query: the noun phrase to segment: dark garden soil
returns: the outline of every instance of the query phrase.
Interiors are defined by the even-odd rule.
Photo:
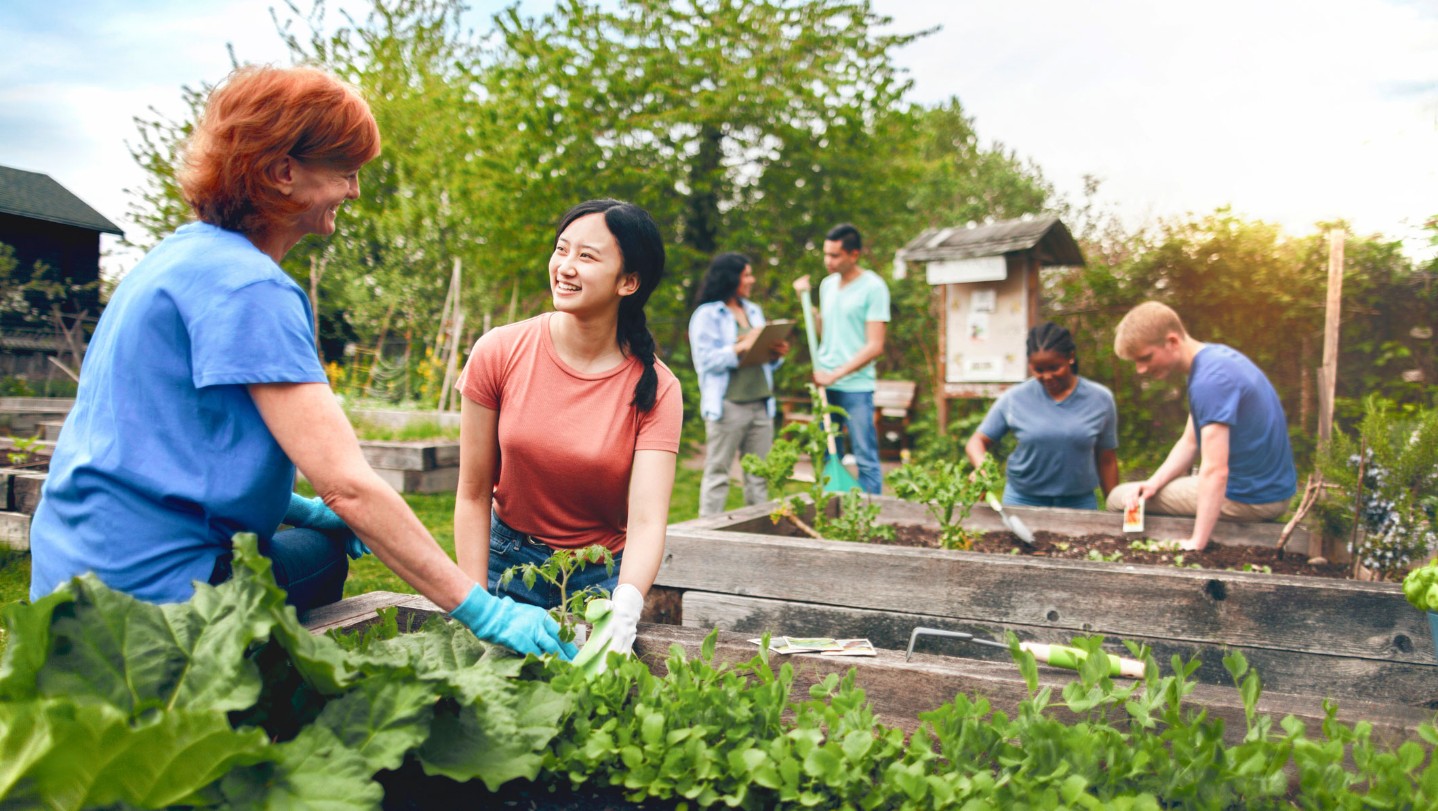
[[[1228,545],[1212,542],[1202,551],[1167,551],[1159,544],[1135,535],[1098,535],[1073,536],[1045,531],[1035,531],[1034,546],[1025,546],[1011,531],[981,533],[969,551],[1072,560],[1115,562],[1163,566],[1346,578],[1351,576],[1351,566],[1324,562],[1310,565],[1307,555],[1287,550],[1280,559],[1278,549],[1262,546]],[[870,542],[888,545],[927,548],[941,548],[938,529],[926,525],[893,524],[896,536],[893,541],[875,540]],[[780,521],[771,532],[784,537],[808,537],[787,521]]]
[[[625,799],[621,790],[610,788],[551,789],[547,786],[524,780],[512,780],[495,792],[491,792],[478,780],[461,784],[445,778],[425,776],[419,767],[411,762],[396,771],[379,773],[379,780],[385,789],[384,811],[472,811],[476,809],[513,809],[517,811],[671,811],[679,806],[678,802],[652,800],[638,804]]]

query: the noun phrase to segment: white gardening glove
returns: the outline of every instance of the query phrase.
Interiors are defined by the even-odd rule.
[[[629,584],[619,584],[611,596],[612,618],[586,647],[596,646],[601,661],[610,650],[627,656],[631,653],[637,630],[637,626],[644,603],[644,599],[638,589]]]

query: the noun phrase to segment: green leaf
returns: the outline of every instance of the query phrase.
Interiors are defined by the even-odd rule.
[[[418,752],[425,773],[442,775],[458,781],[481,779],[492,791],[509,780],[520,778],[533,779],[538,773],[543,757],[559,730],[559,720],[569,705],[569,698],[543,683],[519,682],[506,691],[487,694],[471,705],[458,707],[454,712],[436,712],[429,736]]]
[[[354,690],[326,704],[315,723],[330,730],[340,742],[363,757],[371,772],[399,768],[407,752],[421,745],[428,735],[434,705],[438,698],[435,684],[397,674],[398,678],[362,680]]]
[[[225,807],[237,811],[277,811],[301,808],[319,811],[359,811],[379,808],[383,797],[383,788],[372,779],[372,773],[361,754],[346,747],[325,727],[310,726],[293,740],[273,747],[274,761],[230,772],[221,783]]]
[[[38,675],[50,653],[52,641],[50,630],[55,609],[74,600],[73,592],[68,584],[31,605],[21,602],[7,604],[0,608],[0,620],[7,632],[8,643],[0,652],[0,701],[12,701],[35,697]]]
[[[124,803],[144,807],[160,807],[191,802],[195,794],[239,764],[263,760],[267,740],[259,730],[233,731],[224,713],[180,711],[162,713],[133,726],[121,710],[92,700],[43,699],[22,704],[0,703],[0,751],[8,756],[0,767],[0,795],[16,808],[37,805],[55,808],[80,808]]]

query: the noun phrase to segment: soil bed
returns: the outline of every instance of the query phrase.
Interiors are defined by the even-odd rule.
[[[1010,531],[981,532],[969,551],[984,553],[1070,560],[1111,562],[1197,569],[1316,576],[1342,579],[1351,577],[1351,567],[1345,564],[1313,563],[1302,553],[1261,546],[1231,545],[1212,542],[1202,551],[1171,551],[1163,549],[1161,544],[1138,535],[1093,534],[1078,536],[1037,530],[1033,547],[1024,544]],[[942,548],[938,531],[930,526],[911,524],[893,524],[895,540],[871,539],[868,544],[920,548]],[[786,521],[781,521],[771,533],[782,537],[810,537]]]

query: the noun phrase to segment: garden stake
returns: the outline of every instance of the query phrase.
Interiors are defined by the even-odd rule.
[[[1078,670],[1089,652],[1073,647],[1031,642],[1019,642],[1019,648],[1032,654],[1038,661],[1057,667]],[[916,641],[922,635],[960,639],[982,645],[1009,650],[1008,644],[982,638],[966,633],[926,627],[916,627],[911,634],[906,654],[906,662],[912,657]],[[1108,659],[1110,675],[1137,679],[1144,678],[1145,666],[1143,662],[1106,653]]]
[[[827,492],[846,493],[860,485],[843,465],[842,461],[838,455],[835,439],[832,431],[825,387],[817,386],[821,404],[821,419],[826,438],[828,454],[824,466],[823,475],[827,478],[823,489]],[[812,315],[812,304],[809,295],[807,291],[800,295],[812,365],[817,363],[817,344]]]
[[[998,513],[1006,527],[1013,533],[1026,545],[1030,547],[1034,547],[1034,536],[1032,532],[1022,521],[1018,516],[1007,513],[998,497],[993,492],[987,492],[986,497],[988,505]]]

